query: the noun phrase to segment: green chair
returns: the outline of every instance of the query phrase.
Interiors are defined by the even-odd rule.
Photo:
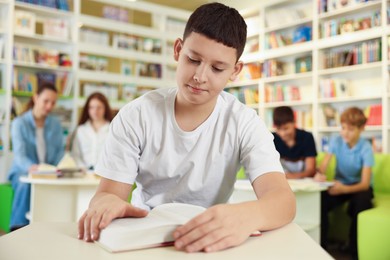
[[[358,255],[360,260],[368,260],[372,259],[381,260],[390,259],[390,250],[389,246],[390,236],[390,154],[375,154],[375,165],[373,169],[374,206],[375,208],[361,212],[358,216]]]
[[[3,183],[5,184],[0,184],[0,230],[4,232],[9,232],[10,220],[12,206],[13,194],[13,190],[11,184],[7,183]]]

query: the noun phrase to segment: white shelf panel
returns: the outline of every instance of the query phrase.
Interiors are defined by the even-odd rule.
[[[129,60],[138,60],[147,62],[160,63],[167,64],[168,58],[159,54],[157,54],[142,52],[133,51],[121,49],[94,44],[86,43],[79,43],[79,51],[84,53],[100,55],[103,55],[107,57],[112,57]]]
[[[251,79],[253,80],[248,80],[236,82],[234,82],[227,84],[226,88],[240,87],[244,86],[257,85],[260,83],[261,79]]]
[[[298,55],[302,53],[309,52],[311,53],[314,47],[313,42],[311,41],[307,41],[309,42],[298,43],[287,46],[274,49],[270,49],[265,51],[263,59],[270,59],[288,56],[294,56]]]
[[[140,77],[128,76],[115,73],[97,71],[79,70],[78,76],[80,80],[83,80],[95,82],[106,82],[113,83],[117,84],[132,83],[139,85],[157,87],[155,88],[166,87],[172,87],[176,86],[176,82],[161,79],[157,79],[144,77]]]
[[[83,26],[93,27],[94,28],[106,30],[121,33],[128,33],[128,34],[141,36],[153,38],[157,38],[168,39],[169,35],[172,35],[164,32],[159,31],[150,27],[136,25],[128,23],[121,22],[113,20],[102,18],[86,15],[80,15],[80,21]]]
[[[27,62],[13,61],[13,65],[17,66],[18,67],[24,67],[36,69],[41,69],[46,70],[57,71],[70,72],[72,71],[72,67],[58,67],[60,66],[55,67],[41,64]]]
[[[30,39],[43,42],[49,42],[65,44],[72,44],[72,41],[68,39],[65,39],[57,37],[48,36],[36,34],[34,35],[28,35],[16,33],[13,35],[18,38],[23,38]]]
[[[0,58],[0,64],[6,64],[6,61],[4,59]]]
[[[318,75],[326,75],[343,73],[350,72],[356,72],[360,70],[376,69],[380,69],[382,66],[382,62],[380,61],[378,62],[373,62],[364,64],[360,64],[348,66],[339,67],[335,68],[327,69],[323,69],[318,71]]]
[[[282,106],[294,106],[292,107],[301,106],[308,106],[313,104],[313,102],[311,101],[282,101],[278,102],[272,102],[264,103],[264,107],[267,108],[272,108]]]
[[[255,52],[253,53],[246,53],[241,56],[240,60],[244,62],[244,63],[257,62],[263,62],[264,58],[264,54],[259,52]]]
[[[66,11],[48,7],[42,6],[36,4],[32,4],[20,2],[15,2],[15,8],[18,9],[26,10],[31,11],[37,14],[47,16],[61,18],[70,18],[74,16],[72,12],[70,11]]]
[[[326,38],[320,39],[316,42],[315,46],[319,49],[323,49],[335,47],[350,44],[352,43],[355,44],[362,41],[370,40],[381,37],[383,33],[383,28],[381,27],[377,27],[369,29],[353,32]]]
[[[304,73],[297,73],[285,75],[272,77],[263,78],[265,84],[266,83],[280,82],[282,81],[307,79],[312,77],[313,76],[312,72],[306,72]]]
[[[349,97],[323,98],[319,99],[319,103],[322,104],[336,103],[349,102],[355,102],[371,100],[380,99],[383,97],[381,96],[365,96],[363,97]]]
[[[338,132],[342,129],[341,128],[340,126],[336,126],[334,127],[319,127],[318,130],[319,132],[326,133]],[[381,125],[379,126],[365,126],[364,132],[365,131],[371,131],[373,132],[382,131],[382,127]]]
[[[293,27],[313,22],[313,18],[311,17],[306,17],[306,18],[295,20],[297,21],[287,24],[281,25],[269,27],[265,28],[264,32],[267,33],[269,33],[275,31],[292,28]]]
[[[327,19],[336,17],[340,16],[344,16],[348,14],[358,12],[365,9],[378,8],[382,7],[381,6],[381,1],[370,1],[372,2],[361,3],[353,5],[338,9],[334,11],[319,14],[318,18],[321,20],[323,19]]]

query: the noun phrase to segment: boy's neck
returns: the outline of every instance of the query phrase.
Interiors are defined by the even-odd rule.
[[[176,121],[180,128],[184,131],[189,131],[187,132],[193,131],[203,123],[207,120],[207,118],[211,115],[214,110],[217,100],[213,103],[210,102],[206,104],[202,105],[190,104],[185,102],[181,102],[176,96],[174,111],[175,111],[175,117]]]

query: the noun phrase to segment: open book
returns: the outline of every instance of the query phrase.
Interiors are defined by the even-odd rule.
[[[99,239],[96,243],[97,243],[105,249],[111,252],[119,252],[140,249],[172,245],[174,240],[173,233],[176,228],[186,223],[194,217],[205,211],[204,207],[187,204],[177,203],[166,203],[158,206],[152,209],[146,217],[142,218],[123,218],[113,220],[106,228],[101,231]],[[256,236],[262,234],[259,232],[255,232],[252,236]]]
[[[32,178],[36,178],[53,179],[61,177],[80,177],[84,176],[85,173],[78,167],[77,167],[76,163],[73,158],[68,154],[70,153],[65,153],[64,157],[60,161],[57,166],[52,165],[48,164],[40,164],[38,165],[38,169],[35,171],[29,172],[29,176]]]

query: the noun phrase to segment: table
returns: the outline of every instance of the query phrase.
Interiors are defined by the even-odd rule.
[[[70,222],[74,222],[78,220],[87,208],[90,201],[93,196],[100,181],[98,178],[92,176],[83,178],[43,179],[36,179],[24,176],[19,179],[23,182],[31,184],[31,197],[29,217],[31,222],[42,221]]]
[[[62,260],[95,259],[93,260],[106,259],[114,260],[123,259],[134,259],[141,260],[154,259],[185,260],[199,259],[203,260],[214,259],[234,260],[241,259],[249,260],[254,259],[314,259],[319,260],[332,259],[330,255],[325,251],[306,234],[297,224],[293,223],[272,231],[264,232],[262,236],[258,237],[252,237],[239,246],[215,253],[192,253],[190,254],[179,251],[172,247],[157,248],[112,254],[93,243],[87,243],[77,239],[77,223],[39,222],[35,222],[23,228],[4,236],[0,237],[0,259],[4,260],[25,259],[51,259]]]
[[[326,190],[330,183],[326,183],[322,184],[314,181],[310,178],[304,179],[288,180],[289,184],[295,195],[296,199],[296,215],[294,221],[296,223],[301,227],[318,243],[320,242],[321,204],[321,191]],[[230,203],[238,203],[243,201],[254,200],[256,197],[251,184],[248,180],[237,180],[234,191],[230,199]]]

